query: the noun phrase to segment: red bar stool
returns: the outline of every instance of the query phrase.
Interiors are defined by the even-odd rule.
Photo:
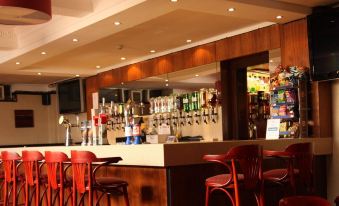
[[[239,187],[242,187],[246,190],[250,191],[254,193],[256,199],[257,205],[262,206],[264,205],[263,183],[262,179],[262,148],[258,145],[244,145],[231,148],[226,154],[216,155],[204,155],[203,159],[210,162],[214,162],[219,163],[225,166],[228,170],[230,174],[222,174],[211,177],[207,179],[205,183],[206,187],[206,196],[205,205],[208,206],[211,193],[218,190],[224,192],[228,197],[231,201],[233,206],[237,206],[241,205],[240,202],[239,191]],[[229,191],[230,190],[234,190],[234,195]],[[240,168],[236,167],[236,164],[239,164]],[[242,171],[239,174],[239,168]]]
[[[279,206],[331,206],[331,205],[327,200],[317,196],[290,196],[292,197],[287,197],[280,200],[279,202]]]
[[[25,176],[25,206],[28,206],[32,204],[32,199],[34,196],[35,202],[35,206],[41,205],[43,199],[45,195],[45,189],[41,195],[40,191],[40,187],[45,185],[47,182],[46,176],[41,176],[41,168],[44,163],[43,160],[44,160],[44,156],[38,151],[22,151],[22,160],[24,168]],[[33,189],[32,191],[30,190]]]
[[[283,186],[287,184],[291,187],[293,194],[296,194],[296,177],[299,181],[307,190],[307,192],[312,193],[313,191],[313,157],[311,147],[311,143],[298,143],[294,144],[288,146],[284,151],[269,151],[265,150],[263,155],[270,157],[283,158],[287,160],[287,167],[283,168],[274,169],[266,171],[263,174],[264,180],[269,183],[277,184]]]
[[[14,152],[2,151],[1,153],[2,161],[4,172],[4,183],[3,194],[4,198],[3,205],[5,206],[10,205],[10,201],[9,200],[12,195],[12,205],[14,206],[18,205],[18,196],[22,190],[23,186],[23,184],[21,184],[18,188],[18,185],[22,179],[18,174],[18,167],[20,166],[21,162],[20,163],[21,158],[18,154]]]
[[[119,157],[103,158],[97,158],[94,153],[87,151],[71,151],[71,158],[73,177],[73,206],[78,205],[77,198],[77,191],[80,195],[80,199],[79,204],[84,202],[84,196],[88,193],[88,205],[91,206],[93,205],[93,191],[98,191],[102,193],[98,199],[97,204],[106,193],[107,197],[107,205],[110,205],[110,195],[124,195],[125,205],[129,206],[129,203],[127,190],[128,182],[112,177],[96,177],[96,173],[98,169],[104,166],[108,165],[112,163],[116,163],[123,159]],[[98,165],[93,168],[93,163],[105,162]]]
[[[66,154],[62,152],[58,152],[46,151],[45,154],[45,163],[47,167],[48,185],[47,197],[48,199],[48,206],[56,205],[55,204],[56,200],[59,196],[59,206],[67,205],[68,201],[71,196],[71,190],[72,184],[71,180],[67,180],[67,173],[66,175],[67,169],[71,166],[70,161],[70,160]],[[66,203],[64,200],[65,192],[66,187],[67,188],[69,189],[69,195],[66,199]],[[54,196],[53,198],[53,194],[54,192]]]

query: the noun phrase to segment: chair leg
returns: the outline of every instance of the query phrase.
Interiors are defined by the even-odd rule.
[[[209,197],[210,191],[208,186],[206,186],[206,190],[205,199],[205,206],[208,206],[209,204]]]
[[[4,194],[4,206],[7,206],[8,202],[8,193],[7,195],[8,191],[7,192],[8,188],[8,182],[7,184],[6,180],[3,181],[5,181],[4,186],[4,191],[3,189],[4,193],[3,196]]]
[[[125,203],[126,206],[129,206],[129,201],[127,187],[128,186],[124,186],[123,189],[123,191]]]
[[[107,206],[111,206],[110,194],[108,193],[106,193],[107,202]]]

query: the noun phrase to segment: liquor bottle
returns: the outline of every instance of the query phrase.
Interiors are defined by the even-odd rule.
[[[190,111],[189,100],[189,94],[184,94],[183,97],[183,109],[185,112],[189,112]]]
[[[192,93],[191,98],[192,99],[191,106],[191,110],[195,111],[200,109],[199,93],[196,91]]]

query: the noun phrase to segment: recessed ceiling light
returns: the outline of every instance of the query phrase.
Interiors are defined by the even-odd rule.
[[[77,74],[74,76],[78,77],[81,75]]]
[[[227,11],[231,12],[235,11],[235,8],[232,7],[227,9],[229,10]]]
[[[191,43],[193,41],[191,39],[187,39],[186,41],[187,43]]]
[[[177,2],[179,0],[171,0],[171,2]]]
[[[126,60],[126,58],[124,57],[119,58],[122,60]]]
[[[97,65],[96,68],[99,69],[102,67],[99,65]]]
[[[42,55],[46,55],[47,53],[43,51],[44,52],[41,52]]]
[[[198,74],[194,75],[197,77],[200,75]]]
[[[275,17],[277,18],[275,19],[282,19],[284,17],[280,15],[279,15]]]
[[[119,26],[121,23],[122,22],[116,21],[115,20],[114,25]]]
[[[121,85],[124,85],[124,82],[121,82]]]
[[[154,50],[150,50],[150,53],[155,53],[157,51]]]
[[[80,41],[79,40],[75,38],[71,41],[76,42]]]
[[[39,73],[36,74],[41,75],[43,74],[39,72]]]
[[[165,78],[165,82],[168,82],[170,80],[166,79]]]
[[[16,62],[16,65],[20,65],[21,63],[20,62]]]
[[[275,62],[271,59],[271,60],[268,61],[271,63]]]

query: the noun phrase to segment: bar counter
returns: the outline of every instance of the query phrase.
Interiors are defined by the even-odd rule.
[[[105,157],[120,156],[123,160],[113,166],[107,168],[107,173],[120,177],[129,182],[129,193],[131,205],[135,206],[140,205],[153,205],[162,206],[169,205],[173,206],[190,205],[204,205],[204,181],[206,177],[214,175],[218,172],[220,172],[220,168],[216,168],[214,164],[207,164],[202,159],[203,154],[211,154],[226,153],[228,149],[234,146],[246,144],[257,144],[262,145],[264,149],[275,150],[283,150],[287,145],[300,142],[313,142],[313,152],[316,158],[322,158],[332,154],[332,138],[303,138],[301,139],[257,140],[244,140],[213,142],[194,142],[176,143],[158,144],[124,145],[83,146],[72,146],[68,147],[62,146],[30,147],[6,148],[1,148],[0,151],[6,150],[10,151],[14,151],[20,154],[22,150],[37,150],[42,152],[47,151],[62,151],[69,155],[71,150],[86,150],[94,152],[99,157]],[[122,205],[122,198],[117,198],[113,200],[115,204]],[[320,164],[320,168],[325,166]]]

